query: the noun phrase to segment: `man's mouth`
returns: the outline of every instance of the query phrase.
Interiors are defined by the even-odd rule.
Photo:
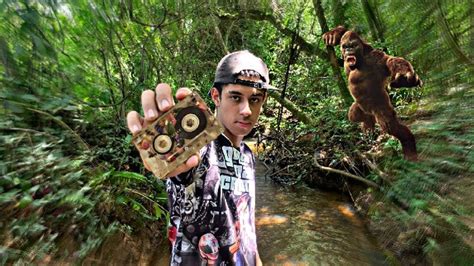
[[[252,125],[252,123],[248,121],[239,121],[235,122],[237,123],[239,127],[246,128],[250,128]]]

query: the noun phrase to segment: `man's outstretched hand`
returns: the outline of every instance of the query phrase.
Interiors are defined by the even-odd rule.
[[[144,117],[142,117],[137,111],[130,111],[127,115],[127,125],[132,134],[135,135],[154,121],[173,106],[174,106],[174,102],[171,89],[169,85],[161,82],[154,90],[146,90],[142,92],[141,101]],[[168,178],[190,170],[192,168],[198,165],[199,161],[199,154],[194,154],[185,163],[179,166],[164,178]],[[187,88],[180,88],[176,94],[176,99],[179,101],[185,98],[188,95],[192,92]],[[150,166],[146,164],[142,157],[142,160],[146,169],[151,171]],[[141,145],[147,145],[146,143]],[[148,145],[151,145],[149,142]]]

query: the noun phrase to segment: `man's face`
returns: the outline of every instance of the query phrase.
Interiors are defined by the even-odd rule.
[[[217,109],[217,117],[225,129],[225,135],[235,144],[241,141],[245,135],[249,133],[257,122],[261,109],[266,97],[264,91],[258,89],[245,86],[238,84],[228,84],[223,87],[220,97],[215,87],[212,91],[211,95]],[[239,76],[240,79],[248,80],[257,82],[260,80],[256,77],[247,77]]]

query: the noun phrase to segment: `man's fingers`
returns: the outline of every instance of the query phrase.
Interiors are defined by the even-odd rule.
[[[132,111],[127,114],[127,125],[132,134],[134,135],[139,132],[142,128],[143,122],[143,118],[141,118],[139,114],[135,111]]]
[[[196,167],[199,163],[200,159],[199,161],[199,155],[194,155],[192,156],[187,160],[185,164],[190,168]]]
[[[183,99],[188,95],[192,93],[192,91],[188,88],[179,88],[176,94],[177,101],[178,99],[179,101]]]
[[[141,100],[144,113],[144,120],[137,112],[133,111],[127,114],[127,125],[131,132],[135,134],[155,120],[164,112],[168,111],[174,104],[171,87],[167,84],[161,83],[155,89],[155,91],[150,90],[146,90],[142,93]],[[184,163],[167,175],[167,177],[175,176],[181,173],[188,171],[199,164],[199,155],[196,154],[192,156]],[[176,94],[177,100],[181,100],[193,92],[187,88],[180,88]],[[150,144],[144,140],[141,145],[147,145],[147,147],[140,147],[146,150]],[[149,171],[151,169],[142,158],[145,166]]]
[[[145,90],[142,94],[141,100],[144,113],[145,120],[149,122],[156,120],[162,113],[168,111],[174,104],[171,87],[167,84],[163,83],[159,83],[154,91],[150,90]],[[191,94],[191,90],[187,88],[180,88],[176,94],[177,99],[180,100],[184,99],[187,95]]]
[[[171,88],[168,84],[163,83],[159,83],[161,84],[158,84],[155,90],[156,94],[156,102],[158,106],[158,110],[161,112],[165,112],[169,110],[174,104]]]
[[[178,167],[167,175],[166,178],[167,178],[178,175],[178,174],[186,172],[195,167],[199,164],[199,155],[195,154],[197,155],[192,155],[186,162]]]
[[[141,99],[142,107],[144,112],[145,120],[148,121],[152,121],[159,117],[157,116],[159,115],[157,107],[155,103],[155,93],[151,90],[146,90],[142,92]]]

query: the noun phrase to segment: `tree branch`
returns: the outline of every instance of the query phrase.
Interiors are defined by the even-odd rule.
[[[320,165],[317,160],[317,156],[314,156],[314,162],[315,166],[323,170],[341,175],[357,180],[366,184],[369,186],[379,189],[380,189],[380,186],[375,183],[374,182],[356,175],[337,169]]]
[[[275,28],[288,37],[294,38],[296,44],[299,46],[300,50],[305,52],[311,55],[315,55],[324,60],[329,61],[337,79],[337,84],[344,102],[348,105],[352,102],[352,98],[349,93],[345,84],[345,82],[340,72],[339,65],[333,49],[332,47],[327,48],[329,52],[326,52],[319,48],[318,45],[307,42],[305,39],[294,30],[290,29],[283,25],[282,21],[273,14],[269,14],[264,11],[256,9],[250,9],[241,14],[231,14],[225,13],[225,14],[217,12],[217,16],[222,19],[230,19],[235,20],[241,18],[242,16],[259,21],[266,21],[273,25]],[[323,25],[327,25],[323,16],[324,23],[319,22],[324,30]],[[272,5],[273,12],[277,14],[275,5]],[[315,6],[315,10],[319,13],[317,6]],[[318,9],[322,12],[322,8]]]
[[[274,91],[270,90],[268,90],[268,95],[273,98],[292,113],[298,120],[306,124],[311,126],[315,124],[316,119],[307,114],[299,109],[296,105],[286,98],[282,99],[280,95]]]
[[[438,12],[436,12],[438,16],[438,20],[437,21],[442,30],[442,35],[451,49],[452,49],[460,61],[470,66],[470,67],[474,67],[474,62],[468,57],[464,54],[456,39],[452,33],[445,15],[441,6],[440,0],[436,0],[435,3]]]
[[[139,20],[134,16],[133,9],[133,5],[132,0],[128,0],[130,1],[127,1],[128,5],[128,10],[129,16],[131,21],[142,26],[150,27],[154,28],[158,28],[162,27],[167,17],[167,10],[168,9],[164,8],[164,12],[162,20],[158,23],[154,24],[145,23]]]
[[[112,86],[110,76],[108,69],[107,59],[103,49],[99,49],[99,51],[102,56],[103,63],[104,67],[105,74],[108,85],[107,89],[108,89],[110,94],[112,105],[115,106],[115,102],[116,102],[114,93],[111,86]]]
[[[214,16],[211,16],[211,19],[214,25],[214,29],[217,36],[218,41],[219,41],[222,46],[224,53],[225,54],[229,54],[229,51],[227,47],[226,43],[223,38],[221,31],[219,27],[219,25]]]
[[[287,28],[279,19],[272,15],[260,10],[253,9],[251,10],[246,10],[246,12],[242,14],[238,14],[218,13],[217,16],[222,19],[229,19],[234,20],[239,19],[243,16],[247,17],[247,18],[259,21],[266,21],[273,25],[275,28],[288,37],[292,37],[295,36],[295,43],[299,46],[301,50],[306,52],[312,55],[315,55],[325,60],[329,60],[328,54],[321,49],[315,44],[309,43],[294,30]]]

